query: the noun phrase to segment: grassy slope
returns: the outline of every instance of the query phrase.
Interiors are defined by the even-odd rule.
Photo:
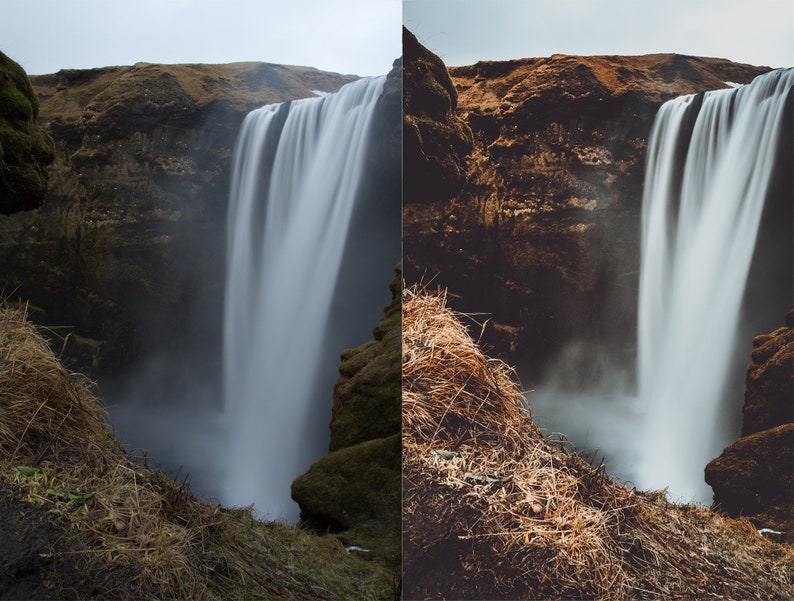
[[[74,123],[91,117],[84,112],[88,109],[91,114],[101,114],[141,96],[142,90],[153,105],[168,105],[168,91],[179,88],[181,94],[179,108],[189,105],[198,109],[219,101],[245,107],[314,96],[313,90],[335,92],[344,84],[357,78],[304,67],[247,62],[226,64],[182,64],[172,65],[141,63],[131,66],[120,66],[81,70],[63,70],[53,74],[34,76],[30,78],[37,93],[43,98],[41,116],[43,121],[57,120],[61,123]]]
[[[0,531],[7,534],[0,557],[0,595],[28,598],[52,595],[65,598],[316,599],[392,599],[397,584],[376,564],[348,555],[334,538],[316,536],[282,524],[257,522],[246,509],[230,510],[207,504],[177,484],[126,454],[107,426],[89,383],[65,370],[22,311],[0,309]]]
[[[483,356],[456,315],[445,307],[445,298],[406,291],[403,304],[403,473],[404,587],[406,598],[507,599],[793,599],[794,555],[793,548],[764,539],[746,519],[731,519],[699,507],[668,503],[664,492],[641,492],[624,487],[578,455],[569,443],[546,439],[532,421],[513,374],[506,365]]]

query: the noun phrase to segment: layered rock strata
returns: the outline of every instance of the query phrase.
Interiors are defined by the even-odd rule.
[[[671,97],[729,86],[726,82],[745,83],[768,69],[721,60],[668,54],[630,57],[607,56],[583,57],[561,55],[502,62],[483,62],[442,72],[439,59],[409,37],[406,46],[406,86],[423,90],[425,95],[405,95],[406,148],[415,121],[433,119],[421,132],[419,157],[443,147],[447,155],[444,167],[425,160],[425,172],[413,191],[406,188],[404,212],[405,281],[431,280],[450,290],[454,307],[466,311],[488,310],[493,318],[485,340],[495,346],[496,354],[540,366],[573,338],[587,338],[629,358],[633,353],[639,259],[640,214],[647,139],[659,105]],[[436,190],[435,181],[449,181],[459,165],[466,173],[457,193]],[[461,141],[449,132],[469,131],[474,135],[471,152]]]

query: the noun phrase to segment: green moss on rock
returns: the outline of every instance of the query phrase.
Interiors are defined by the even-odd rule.
[[[40,205],[48,188],[48,179],[46,167],[54,158],[54,144],[52,139],[36,122],[39,109],[38,99],[25,72],[21,66],[0,51],[0,213],[6,214],[34,208]]]
[[[401,559],[401,303],[402,272],[399,265],[390,286],[393,301],[385,308],[383,317],[373,332],[374,339],[356,348],[343,352],[339,379],[335,387],[329,454],[314,463],[306,473],[295,480],[292,486],[292,497],[300,505],[302,522],[319,531],[334,533],[342,543],[367,549],[365,556],[381,562],[399,575]]]
[[[341,356],[342,362],[339,368],[340,376],[334,388],[334,399],[331,426],[330,450],[335,451],[364,441],[387,436],[400,431],[401,423],[400,391],[401,383],[401,270],[398,266],[395,278],[390,282],[391,302],[385,309],[383,317],[373,331],[373,339],[356,348],[344,351]]]
[[[396,569],[400,567],[400,533],[401,489],[399,476],[401,468],[401,437],[399,433],[386,438],[371,440],[330,453],[312,465],[309,471],[292,483],[292,496],[300,505],[307,524],[321,531],[332,530],[343,544],[356,546],[367,550],[368,556]]]

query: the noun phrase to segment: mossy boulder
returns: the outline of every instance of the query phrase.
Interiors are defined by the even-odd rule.
[[[330,453],[313,464],[309,471],[292,482],[292,496],[300,503],[304,524],[323,532],[332,531],[343,544],[361,549],[361,553],[398,571],[401,563],[401,540],[400,533],[401,489],[399,476],[401,468],[401,437],[399,433],[386,438],[371,440]]]
[[[48,178],[46,166],[54,160],[54,144],[52,139],[36,122],[39,111],[38,99],[25,72],[19,64],[0,51],[0,213],[7,214],[35,208],[41,204],[48,187]]]
[[[373,339],[356,348],[343,351],[341,355],[342,362],[339,368],[339,378],[335,386],[331,425],[330,451],[334,451],[369,440],[388,436],[400,430],[401,422],[400,394],[401,312],[400,294],[401,284],[401,271],[398,267],[397,274],[390,284],[392,302],[385,308],[383,318],[373,331]]]
[[[330,453],[310,466],[308,471],[292,483],[292,497],[300,505],[302,522],[319,531],[332,533],[346,545],[366,549],[365,556],[384,564],[396,573],[400,572],[401,558],[401,298],[402,273],[399,265],[390,284],[392,299],[378,325],[373,331],[374,339],[357,348],[343,352],[339,379],[335,387],[331,429]]]

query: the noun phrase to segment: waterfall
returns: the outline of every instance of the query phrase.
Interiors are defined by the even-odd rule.
[[[703,477],[704,467],[732,438],[721,424],[728,407],[724,388],[735,346],[741,306],[771,174],[776,165],[776,153],[787,97],[794,83],[794,68],[759,75],[750,85],[673,99],[660,107],[650,136],[642,212],[642,245],[638,318],[638,400],[645,413],[636,483],[643,488],[669,487],[670,492],[685,499],[709,503],[712,497]]]
[[[243,123],[234,154],[228,221],[226,299],[224,317],[224,408],[230,433],[225,459],[224,505],[254,505],[260,515],[295,521],[298,507],[290,500],[290,482],[327,451],[332,389],[317,391],[317,375],[329,360],[321,351],[357,191],[365,164],[370,120],[386,76],[359,80],[345,86],[337,94],[266,106],[250,113]],[[329,358],[336,365],[338,354]]]

